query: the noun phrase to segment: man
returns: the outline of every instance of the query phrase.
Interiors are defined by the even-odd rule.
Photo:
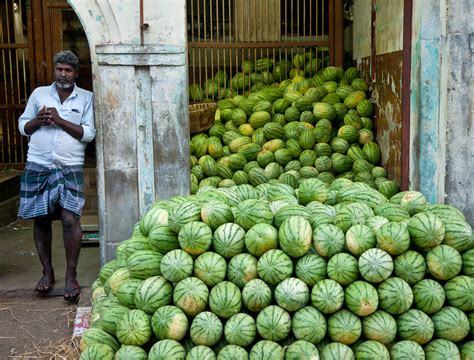
[[[36,290],[41,293],[48,293],[56,283],[51,258],[52,228],[52,220],[60,218],[63,229],[63,240],[66,254],[67,266],[65,281],[64,300],[77,303],[80,293],[80,287],[76,278],[76,271],[81,247],[82,233],[80,222],[81,211],[84,204],[83,185],[83,169],[85,147],[95,136],[92,93],[76,86],[75,82],[78,76],[79,61],[76,55],[70,51],[61,51],[53,57],[55,81],[52,85],[36,88],[31,95],[24,112],[19,119],[19,130],[22,135],[30,137],[26,163],[21,179],[20,204],[18,217],[24,219],[34,219],[34,238],[37,250],[43,269],[43,275],[37,284]]]

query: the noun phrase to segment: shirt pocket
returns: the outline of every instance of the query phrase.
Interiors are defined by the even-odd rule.
[[[79,110],[75,109],[71,109],[68,116],[68,121],[73,123],[77,125],[79,125],[81,124],[82,116],[82,112]]]

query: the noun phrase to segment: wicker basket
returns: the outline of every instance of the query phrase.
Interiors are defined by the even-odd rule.
[[[214,124],[214,120],[217,104],[215,103],[199,103],[189,105],[190,131],[191,134],[199,133],[208,130]]]

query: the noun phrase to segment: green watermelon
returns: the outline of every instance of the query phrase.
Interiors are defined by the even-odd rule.
[[[160,306],[168,305],[171,301],[173,292],[173,287],[163,276],[155,276],[147,279],[138,287],[135,293],[134,301],[137,308],[144,311],[149,314],[153,314]]]
[[[267,283],[271,285],[276,285],[283,280],[291,276],[293,272],[293,263],[291,259],[284,251],[277,249],[273,249],[266,252],[262,255],[258,261],[257,269],[259,277]]]
[[[190,329],[190,335],[192,340],[196,345],[200,345],[211,346],[217,343],[220,339],[223,333],[223,326],[221,321],[216,314],[208,311],[204,311],[196,315],[191,324]]]
[[[153,227],[150,231],[148,235],[148,242],[151,249],[163,254],[167,253],[169,251],[179,248],[179,244],[177,234],[173,231],[169,225],[158,225]]]
[[[304,218],[300,216],[291,216],[283,222],[279,229],[279,244],[282,250],[292,257],[300,257],[306,254],[310,248],[312,243],[312,229],[310,223]]]
[[[393,261],[390,255],[386,251],[377,248],[373,248],[366,251],[360,256],[358,261],[359,265],[359,270],[362,277],[366,280],[375,283],[381,282],[386,279],[389,278],[393,270]]]
[[[427,267],[429,272],[437,279],[442,280],[448,280],[454,277],[461,271],[462,265],[462,260],[461,256],[457,250],[447,245],[438,245],[429,251],[426,256]]]
[[[389,344],[395,339],[397,332],[397,326],[396,321],[390,314],[386,312],[381,310],[377,310],[372,314],[363,318],[362,321],[362,331],[363,335],[366,339],[378,341],[385,345]]]
[[[271,305],[261,310],[257,317],[256,322],[257,330],[260,336],[265,340],[278,341],[282,340],[287,337],[291,329],[291,319],[289,313],[282,308],[275,305]]]
[[[264,223],[256,224],[249,229],[245,235],[245,245],[249,253],[255,256],[259,257],[267,251],[271,249],[276,249],[278,245],[278,232],[272,225]]]
[[[227,269],[227,279],[239,287],[239,288],[243,288],[249,281],[257,277],[257,258],[252,255],[247,253],[243,253],[232,257],[228,264]]]
[[[244,347],[248,346],[253,343],[257,332],[256,328],[256,324],[254,318],[247,314],[242,313],[238,313],[229,318],[226,323],[224,329],[224,334],[226,341],[230,344],[236,345]]]
[[[434,326],[433,322],[430,317],[423,312],[419,310],[415,309],[411,309],[400,315],[397,319],[397,327],[398,335],[401,339],[414,341],[419,344],[422,345],[430,341],[434,334]]]
[[[447,300],[449,305],[454,306],[458,308],[463,311],[474,311],[474,277],[468,276],[456,276],[445,283],[444,288]]]
[[[232,223],[228,223],[220,226],[215,230],[213,237],[213,247],[215,252],[225,258],[229,258],[238,254],[242,252],[245,247],[245,231],[240,225]]]
[[[227,272],[227,264],[224,258],[220,255],[216,253],[208,251],[200,255],[195,259],[194,264],[193,272],[194,276],[198,278],[204,282],[207,286],[212,286],[224,280]]]
[[[390,360],[390,354],[388,350],[384,345],[377,341],[370,340],[359,343],[355,351],[355,355],[356,359],[379,360]]]
[[[186,252],[182,250],[176,249],[178,250],[173,250],[165,254],[162,259],[160,268],[162,276],[171,282],[176,283],[187,277],[191,275],[193,271],[193,260],[191,256]]]
[[[380,249],[384,250],[391,255],[398,255],[403,253],[409,248],[410,244],[410,239],[414,239],[411,237],[406,224],[403,223],[391,221],[381,226],[376,232],[377,245]]]
[[[148,356],[148,360],[164,360],[168,359],[181,360],[185,360],[186,352],[183,346],[178,342],[174,340],[168,339],[164,339],[166,340],[161,340],[155,343],[150,349]]]
[[[310,295],[309,289],[305,283],[301,279],[291,277],[284,280],[278,284],[274,291],[275,299],[278,305],[284,309],[290,312],[296,311],[306,305],[309,299]]]
[[[188,253],[192,255],[199,255],[208,250],[212,243],[212,231],[210,227],[206,224],[202,222],[197,221],[193,221],[183,225],[178,234],[178,240],[181,248]]]
[[[80,350],[83,351],[88,347],[94,344],[101,344],[106,345],[112,349],[113,351],[117,351],[120,347],[119,343],[114,336],[99,328],[93,327],[86,330],[83,334],[80,343]]]
[[[268,340],[261,340],[254,344],[250,351],[249,356],[249,360],[266,360],[275,359],[282,360],[284,357],[284,351],[282,347],[276,342]]]
[[[326,258],[329,258],[334,255],[340,252],[344,249],[345,241],[345,237],[343,231],[338,227],[334,225],[330,224],[323,224],[313,229],[313,245],[318,254]]]
[[[179,341],[183,339],[187,332],[189,325],[188,318],[184,312],[176,306],[166,305],[158,308],[151,318],[151,324],[153,332],[159,340],[168,339]]]
[[[87,346],[81,354],[79,360],[114,360],[114,355],[115,353],[113,349],[108,345],[100,343],[92,343]]]
[[[332,342],[323,347],[322,351],[320,353],[321,359],[328,360],[338,360],[342,359],[347,360],[355,360],[355,356],[352,350],[349,346],[336,342]]]
[[[445,301],[446,296],[443,288],[437,281],[430,279],[423,279],[414,285],[412,289],[414,298],[414,304],[416,308],[428,314],[434,313],[441,309]]]
[[[318,254],[310,253],[298,259],[295,268],[295,272],[297,277],[303,281],[309,286],[313,286],[320,281],[327,278],[327,270],[326,272],[327,263],[325,259]]]
[[[357,224],[350,227],[347,231],[345,235],[345,244],[347,248],[353,255],[360,256],[364,252],[369,249],[375,247],[377,239],[376,238],[375,233],[369,226],[361,224]]]
[[[415,245],[421,248],[431,248],[438,245],[443,241],[445,234],[445,228],[443,223],[439,217],[428,212],[416,213],[411,217],[408,223],[408,229],[412,240]]]
[[[459,309],[451,306],[447,306],[440,309],[439,311],[432,315],[431,319],[434,325],[435,336],[440,339],[451,340],[449,341],[457,342],[463,340],[469,333],[470,327],[469,320],[465,313]]]
[[[127,360],[131,359],[142,360],[147,360],[148,356],[145,350],[138,346],[128,345],[122,345],[119,350],[115,353],[115,356],[114,360]]]
[[[313,306],[320,311],[325,314],[329,314],[333,313],[337,311],[343,306],[344,302],[344,291],[342,286],[335,281],[330,279],[326,279],[320,281],[316,283],[312,289],[311,294],[311,301]]]
[[[424,349],[425,353],[425,360],[443,360],[448,359],[459,360],[461,359],[459,350],[457,346],[451,341],[443,339],[436,339],[427,344]]]
[[[390,277],[379,285],[378,289],[379,305],[380,309],[384,310],[393,315],[404,313],[406,311],[411,307],[413,300],[413,293],[408,283],[400,278],[394,277]]]
[[[361,321],[358,316],[347,310],[343,309],[331,315],[328,320],[328,334],[331,340],[337,342],[347,345],[353,344],[355,342],[360,338],[362,331],[362,325]]]
[[[242,291],[242,300],[244,304],[247,309],[254,312],[258,312],[270,304],[272,299],[272,292],[270,288],[263,280],[259,279],[254,279],[246,283]]]
[[[202,345],[199,345],[194,347],[188,352],[186,356],[186,360],[200,360],[204,359],[215,360],[216,356],[214,352],[210,347]]]
[[[216,357],[220,360],[225,360],[244,359],[248,359],[249,355],[245,349],[239,346],[235,345],[227,345],[223,347],[222,348],[218,353],[218,357]]]
[[[425,360],[425,354],[422,347],[414,341],[407,340],[403,340],[395,343],[390,350],[390,358],[393,360],[403,360],[407,359],[420,360]]]
[[[353,256],[349,254],[345,253],[338,253],[331,257],[328,262],[327,267],[327,273],[329,278],[336,281],[341,285],[348,285],[354,281],[357,280],[359,275],[357,259]]]
[[[182,280],[175,286],[173,294],[173,301],[174,305],[181,309],[189,316],[194,316],[203,311],[206,307],[208,302],[209,292],[208,288],[203,281],[195,277],[190,277]]]
[[[345,301],[347,308],[356,314],[360,316],[368,316],[376,311],[379,303],[378,295],[377,291],[373,285],[364,281],[355,281],[348,286],[345,290]]]
[[[409,250],[404,253],[398,256],[394,260],[394,275],[406,281],[408,284],[413,285],[424,278],[426,271],[426,262],[423,256],[417,252],[413,250]]]
[[[319,353],[316,346],[308,341],[302,340],[298,340],[289,345],[285,350],[285,360],[297,360],[302,359],[315,360],[319,359]]]
[[[296,339],[307,341],[313,344],[317,344],[326,336],[327,326],[326,320],[322,313],[313,306],[305,306],[294,313],[291,323],[291,328]]]
[[[151,326],[150,322],[150,318],[148,314],[141,310],[131,310],[124,315],[117,325],[116,332],[117,338],[121,344],[126,345],[130,345],[141,346],[145,344],[150,338],[152,334]]]
[[[215,314],[222,318],[227,319],[240,311],[242,303],[241,293],[238,287],[233,283],[229,281],[222,281],[212,287],[209,296],[209,306],[211,311]]]

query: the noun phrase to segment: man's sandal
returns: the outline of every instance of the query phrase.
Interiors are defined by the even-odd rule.
[[[69,303],[72,304],[76,304],[78,301],[80,296],[81,290],[81,289],[80,285],[76,285],[78,286],[68,287],[64,288],[64,300]],[[75,290],[79,290],[77,294],[72,296],[66,296],[72,292],[75,292]]]

